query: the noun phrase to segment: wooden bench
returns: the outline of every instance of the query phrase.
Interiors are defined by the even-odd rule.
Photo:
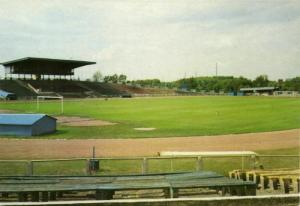
[[[228,194],[235,195],[256,195],[256,184],[252,182],[232,179],[217,174],[212,172],[196,172],[194,173],[169,173],[165,174],[114,176],[83,176],[75,177],[61,176],[45,177],[41,176],[21,177],[14,177],[0,178],[0,193],[5,194],[5,198],[7,198],[9,194],[17,194],[19,201],[26,201],[30,199],[32,201],[43,201],[56,200],[57,198],[61,198],[62,194],[70,192],[93,192],[96,200],[103,200],[112,199],[114,194],[119,191],[158,190],[162,190],[165,198],[174,198],[178,197],[179,191],[181,189],[196,188],[207,188],[213,190],[220,191],[222,195]]]

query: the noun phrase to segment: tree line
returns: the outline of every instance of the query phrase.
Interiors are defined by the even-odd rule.
[[[93,81],[111,83],[116,83],[129,84],[134,86],[145,87],[165,88],[182,90],[187,91],[194,91],[199,92],[203,91],[208,92],[212,91],[217,92],[238,92],[240,88],[251,87],[267,87],[271,86],[283,91],[296,91],[300,92],[300,77],[296,77],[288,79],[269,80],[268,75],[259,75],[253,80],[240,76],[241,77],[227,76],[199,77],[195,77],[183,78],[175,81],[167,82],[160,81],[159,79],[130,80],[127,80],[127,76],[123,74],[118,75],[118,74],[103,76],[98,70],[93,76]]]
[[[118,74],[109,75],[107,76],[103,76],[100,71],[98,71],[93,74],[92,79],[94,82],[98,82],[113,83],[120,83],[125,84],[127,79],[127,76],[123,74],[118,75]]]
[[[214,77],[194,77],[181,79],[177,81],[178,88],[182,89],[199,91],[230,92],[238,92],[241,88],[252,87],[275,87],[280,90],[289,91],[300,91],[300,77],[293,78],[284,80],[280,79],[276,81],[269,80],[267,75],[260,75],[253,80],[242,77],[224,76]]]
[[[203,91],[207,92],[211,91],[218,92],[239,92],[240,88],[253,87],[275,87],[280,90],[287,91],[296,91],[300,92],[300,77],[297,77],[289,79],[280,79],[276,81],[269,80],[267,75],[260,75],[253,80],[243,77],[224,76],[204,77],[193,77],[180,79],[176,81],[170,82],[162,82],[158,79],[154,79],[140,80],[131,81],[132,83],[137,84],[143,87],[162,87],[166,88],[183,90],[188,91],[194,91],[199,92]]]

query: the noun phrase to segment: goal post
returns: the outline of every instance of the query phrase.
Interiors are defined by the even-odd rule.
[[[64,100],[63,96],[37,96],[37,111],[39,111],[40,107],[40,102],[41,100],[52,99],[56,99],[60,100],[61,104],[60,103],[61,107],[61,114],[63,114],[64,110]]]

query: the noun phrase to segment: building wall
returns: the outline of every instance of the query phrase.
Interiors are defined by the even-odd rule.
[[[35,123],[32,127],[32,134],[33,136],[38,135],[53,133],[56,131],[56,120],[47,116],[44,117]]]
[[[5,135],[22,136],[31,136],[31,126],[29,125],[0,125],[0,135]]]

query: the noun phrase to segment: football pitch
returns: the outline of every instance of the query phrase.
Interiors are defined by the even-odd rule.
[[[85,117],[117,123],[112,125],[83,127],[85,126],[70,126],[59,124],[57,133],[38,137],[39,138],[85,139],[106,138],[131,138],[197,136],[209,135],[234,134],[274,131],[293,129],[300,127],[300,98],[264,97],[240,97],[218,96],[207,96],[187,97],[155,97],[124,99],[120,98],[100,99],[94,99],[66,100],[64,103],[64,116],[68,116]],[[46,101],[41,103],[38,112],[35,101],[14,101],[12,102],[0,102],[0,110],[13,110],[18,112],[35,113],[44,113],[56,116],[60,116],[60,103],[57,101]],[[152,130],[137,130],[134,128],[152,128]]]

